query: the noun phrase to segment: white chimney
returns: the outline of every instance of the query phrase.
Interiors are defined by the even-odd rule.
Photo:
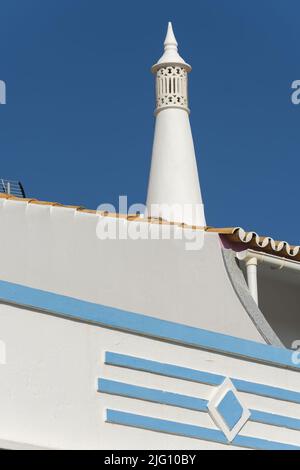
[[[148,215],[154,217],[160,217],[166,220],[200,226],[205,226],[206,224],[200,188],[194,147],[189,118],[188,95],[188,73],[192,68],[178,55],[177,42],[172,29],[172,25],[169,21],[167,33],[164,44],[164,54],[152,68],[152,72],[156,75],[156,119],[150,176],[149,180],[147,200],[147,207]]]

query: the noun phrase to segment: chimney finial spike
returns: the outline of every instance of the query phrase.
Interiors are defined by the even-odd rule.
[[[188,72],[191,70],[191,66],[185,62],[183,58],[179,55],[178,50],[178,44],[173,31],[172,23],[169,21],[166,35],[164,43],[164,52],[163,54],[156,64],[153,65],[152,70],[153,73],[156,73],[158,67],[167,64],[177,64],[185,66],[185,67]]]
[[[177,51],[177,47],[178,45],[173,29],[172,24],[169,20],[168,25],[167,32],[164,43],[165,50],[169,48],[175,48]]]

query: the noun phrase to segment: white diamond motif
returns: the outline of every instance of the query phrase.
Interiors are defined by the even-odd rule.
[[[232,382],[228,377],[224,381],[214,394],[208,404],[209,413],[216,424],[224,433],[228,441],[231,442],[236,436],[249,418],[251,413],[241,400],[237,391]]]

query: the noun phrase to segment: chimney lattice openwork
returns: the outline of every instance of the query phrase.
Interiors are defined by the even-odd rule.
[[[187,71],[185,67],[176,65],[168,65],[158,69],[156,73],[156,113],[162,109],[170,107],[177,107],[189,111],[188,106],[187,74]]]

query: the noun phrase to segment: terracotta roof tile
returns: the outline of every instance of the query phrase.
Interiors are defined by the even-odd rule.
[[[230,241],[233,243],[245,244],[245,249],[250,248],[254,250],[259,251],[294,260],[295,261],[300,261],[300,246],[291,245],[285,241],[278,241],[268,236],[259,236],[256,232],[250,231],[248,232],[240,227],[222,228],[217,228],[207,227],[205,231],[211,232],[215,232],[226,237]]]
[[[123,214],[104,212],[100,212],[96,210],[85,209],[85,207],[73,205],[68,206],[55,202],[42,201],[32,198],[19,198],[15,196],[0,193],[0,199],[16,200],[22,202],[27,202],[28,204],[47,205],[65,208],[69,208],[78,211],[95,215],[100,214],[104,216],[118,218],[127,220],[167,225],[176,225],[185,228],[191,228],[195,230],[204,230],[207,232],[217,233],[224,237],[234,245],[235,243],[245,247],[245,249],[250,248],[254,250],[269,253],[278,256],[291,259],[295,261],[300,261],[300,246],[290,245],[288,242],[275,240],[268,236],[259,236],[256,232],[250,231],[246,231],[240,227],[225,227],[221,228],[211,227],[199,227],[166,221],[160,218],[146,218],[133,214]]]

